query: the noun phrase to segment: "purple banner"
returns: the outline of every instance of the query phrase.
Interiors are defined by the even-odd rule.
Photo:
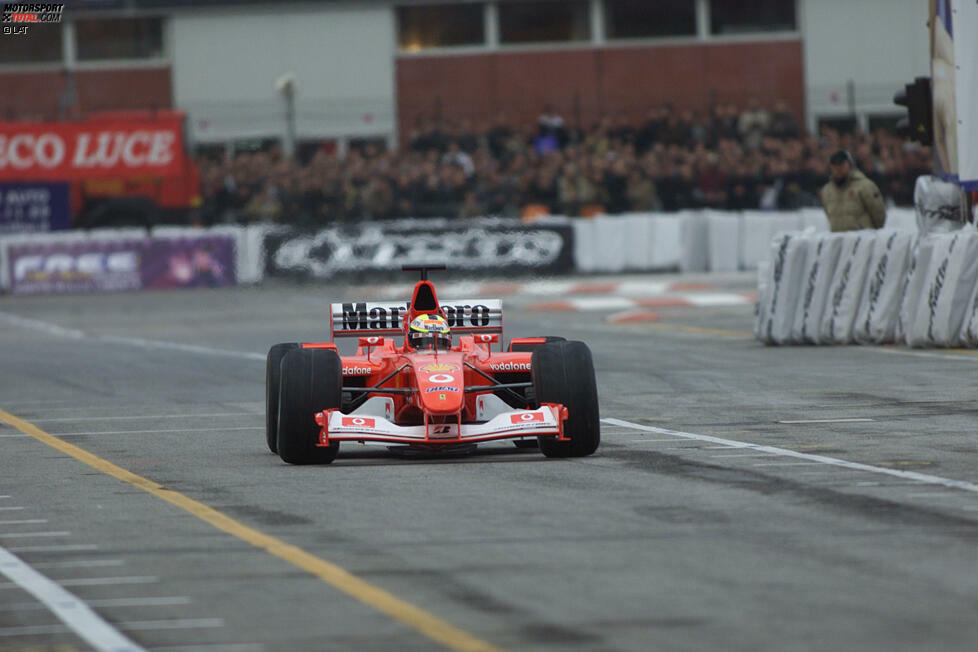
[[[92,240],[10,245],[7,251],[11,294],[36,294],[131,290],[147,288],[216,287],[236,284],[234,245],[233,237],[224,235],[169,239],[142,239],[107,241]]]
[[[149,243],[146,254],[143,259],[142,276],[143,288],[216,287],[235,285],[235,250],[233,238],[223,235],[155,240]]]
[[[0,235],[16,233],[43,232],[70,228],[69,195],[68,183],[40,183],[24,182],[22,183],[0,183]]]

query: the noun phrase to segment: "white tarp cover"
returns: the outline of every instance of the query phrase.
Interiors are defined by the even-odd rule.
[[[853,330],[853,339],[857,342],[867,344],[889,343],[895,341],[896,327],[913,245],[915,238],[912,233],[897,231],[880,231],[869,262],[867,275]]]
[[[821,233],[810,238],[808,242],[809,253],[806,258],[806,263],[802,278],[802,286],[798,288],[800,299],[797,305],[792,332],[792,340],[797,343],[819,343],[820,326],[825,308],[829,289],[842,249],[842,240],[839,234]]]
[[[764,307],[758,309],[758,315],[760,339],[766,343],[779,344],[791,343],[791,334],[799,296],[798,289],[803,279],[810,238],[801,233],[783,233],[774,239],[771,246],[771,260],[767,275],[767,282],[763,295]]]
[[[978,236],[972,228],[952,233],[930,235],[922,240],[918,252],[918,264],[910,283],[901,316],[904,323],[906,342],[913,347],[938,346],[955,346],[961,343],[962,327],[967,330],[965,319],[974,302],[975,279],[978,274]],[[925,272],[923,263],[925,257],[929,257]]]
[[[961,229],[965,224],[964,218],[966,207],[962,191],[956,184],[943,181],[937,177],[923,174],[916,179],[914,194],[914,205],[918,230],[921,235],[936,233],[947,233]]]
[[[853,329],[864,286],[869,263],[878,232],[866,230],[839,234],[843,237],[842,251],[829,289],[828,298],[821,325],[819,343],[828,344],[846,344],[852,342]]]

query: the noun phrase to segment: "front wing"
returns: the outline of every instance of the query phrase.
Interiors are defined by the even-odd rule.
[[[316,413],[316,422],[321,426],[320,439],[316,446],[325,447],[339,441],[348,441],[422,445],[438,445],[481,442],[531,436],[552,436],[561,441],[570,441],[563,435],[563,422],[567,417],[567,408],[559,404],[544,404],[537,410],[516,410],[500,414],[483,423],[429,423],[413,426],[400,426],[380,416],[345,415],[337,409]]]

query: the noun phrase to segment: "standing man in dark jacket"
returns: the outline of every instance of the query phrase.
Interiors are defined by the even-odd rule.
[[[855,167],[851,155],[842,149],[830,156],[830,181],[821,189],[821,200],[833,232],[882,228],[885,221],[885,204],[878,187],[860,171]]]

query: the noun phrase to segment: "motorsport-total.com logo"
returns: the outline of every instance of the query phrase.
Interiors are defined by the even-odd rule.
[[[28,31],[28,26],[32,24],[52,24],[61,23],[64,7],[64,3],[4,3],[0,23],[2,23],[2,31],[4,35],[26,35]]]

